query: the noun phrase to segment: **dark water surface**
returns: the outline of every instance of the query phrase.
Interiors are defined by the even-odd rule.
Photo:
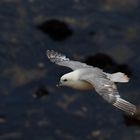
[[[107,103],[93,91],[83,92],[67,88],[58,88],[55,86],[59,80],[59,77],[70,70],[66,68],[56,66],[50,62],[46,57],[46,49],[52,49],[65,54],[72,59],[82,61],[92,65],[100,67],[109,72],[121,71],[127,73],[131,79],[129,83],[118,85],[120,93],[122,97],[139,106],[140,104],[140,85],[139,87],[140,80],[139,76],[140,70],[140,9],[140,4],[138,0],[62,0],[0,0],[0,140],[48,140],[139,140],[140,136],[139,117],[137,123],[128,125],[131,119],[126,123],[125,117],[120,110],[116,109]]]

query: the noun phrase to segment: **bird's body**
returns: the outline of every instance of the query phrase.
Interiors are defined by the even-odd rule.
[[[119,93],[115,84],[115,82],[122,82],[120,83],[128,82],[129,80],[129,79],[124,73],[118,72],[113,74],[105,73],[102,69],[90,66],[84,63],[83,63],[76,61],[72,61],[67,58],[63,55],[53,51],[54,50],[50,51],[48,49],[47,54],[47,55],[50,60],[51,61],[59,65],[70,67],[73,71],[69,73],[65,74],[60,78],[60,82],[59,85],[64,86],[66,86],[81,90],[84,90],[95,89],[97,93],[102,96],[105,100],[118,108],[122,110],[126,113],[131,115],[135,114],[136,110],[136,106],[126,101],[120,97]]]

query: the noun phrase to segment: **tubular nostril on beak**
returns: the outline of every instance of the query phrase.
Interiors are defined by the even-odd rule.
[[[60,82],[55,86],[57,87],[62,86],[62,83]]]

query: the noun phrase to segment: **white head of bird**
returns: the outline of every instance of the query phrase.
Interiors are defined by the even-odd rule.
[[[73,72],[71,72],[66,74],[65,74],[61,77],[59,82],[59,86],[65,86],[72,87],[74,82],[77,81],[76,76],[72,76],[74,75]]]
[[[79,71],[77,70],[78,71],[74,71],[63,75],[60,79],[60,81],[58,85],[56,86],[67,86],[75,89],[82,90],[86,90],[93,89],[93,86],[89,83],[83,80],[80,80]]]

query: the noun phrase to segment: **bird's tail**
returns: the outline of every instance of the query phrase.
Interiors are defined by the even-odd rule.
[[[118,73],[111,74],[107,74],[108,77],[111,81],[116,82],[128,82],[129,81],[129,77],[128,76],[121,72],[116,72]]]
[[[115,103],[113,103],[114,106],[122,110],[128,114],[130,115],[134,115],[136,112],[136,106],[124,100],[119,97],[117,97]]]

